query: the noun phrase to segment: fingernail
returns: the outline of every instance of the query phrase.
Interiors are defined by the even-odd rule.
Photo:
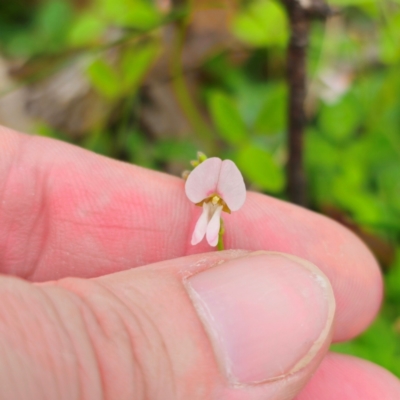
[[[257,252],[245,257],[231,260],[187,278],[186,286],[190,296],[210,338],[218,363],[232,384],[253,384],[275,379],[295,372],[309,363],[324,343],[330,332],[334,315],[335,305],[332,289],[325,275],[313,264],[295,257],[278,253]]]

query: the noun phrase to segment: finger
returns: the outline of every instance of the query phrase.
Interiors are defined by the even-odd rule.
[[[201,210],[190,204],[184,193],[183,183],[180,179],[114,161],[62,143],[42,138],[18,135],[10,131],[4,131],[1,137],[2,161],[0,171],[0,180],[3,184],[0,211],[0,233],[1,271],[37,281],[55,279],[65,276],[93,277],[191,253],[211,250],[205,243],[194,247],[190,245],[191,234]],[[357,238],[344,228],[322,216],[287,203],[254,193],[249,193],[243,209],[225,218],[227,248],[234,248],[275,250],[300,256],[319,266],[329,278],[333,286],[337,303],[337,318],[334,340],[344,340],[360,333],[371,321],[379,308],[382,291],[381,277],[375,260]]]
[[[209,400],[288,400],[298,393],[315,370],[329,347],[335,307],[333,292],[326,277],[313,265],[297,258],[276,253],[252,253],[233,251],[186,257],[89,280],[74,278],[34,286],[24,281],[9,277],[0,280],[0,398],[34,399],[84,399]]]
[[[296,400],[376,400],[380,399],[389,400],[396,400],[400,399],[400,380],[386,370],[370,362],[346,355],[331,353],[326,357],[317,371],[305,388],[296,398]]]

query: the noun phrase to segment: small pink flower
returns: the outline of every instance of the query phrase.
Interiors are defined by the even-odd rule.
[[[242,175],[232,160],[223,160],[215,157],[213,158],[208,158],[195,168],[189,175],[186,182],[185,189],[187,197],[195,204],[203,207],[203,211],[195,227],[191,242],[192,245],[199,243],[205,236],[210,246],[217,246],[220,227],[220,217],[222,211],[229,212],[236,211],[244,204],[246,197],[246,190]]]

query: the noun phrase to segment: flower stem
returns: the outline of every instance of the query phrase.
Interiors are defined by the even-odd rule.
[[[225,249],[223,240],[223,236],[225,232],[223,220],[221,217],[220,222],[220,226],[218,242],[217,247],[219,251],[221,251]]]

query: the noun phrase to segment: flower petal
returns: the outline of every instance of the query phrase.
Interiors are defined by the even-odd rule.
[[[213,215],[207,227],[206,236],[208,242],[210,246],[216,246],[218,242],[220,226],[220,218],[222,210],[222,206],[218,206]]]
[[[220,158],[212,157],[214,158],[209,158],[196,167],[189,175],[186,181],[185,190],[187,197],[194,203],[198,203],[216,192],[222,162]]]
[[[203,211],[196,224],[192,237],[191,244],[194,245],[198,244],[204,237],[206,233],[208,221],[208,215],[209,213],[208,208],[208,204],[204,203],[203,204]]]
[[[242,207],[245,201],[246,197],[246,189],[243,178],[241,173],[233,161],[229,160],[224,160],[222,163],[220,172],[219,179],[217,186],[217,191],[221,196],[231,211],[235,211]]]

